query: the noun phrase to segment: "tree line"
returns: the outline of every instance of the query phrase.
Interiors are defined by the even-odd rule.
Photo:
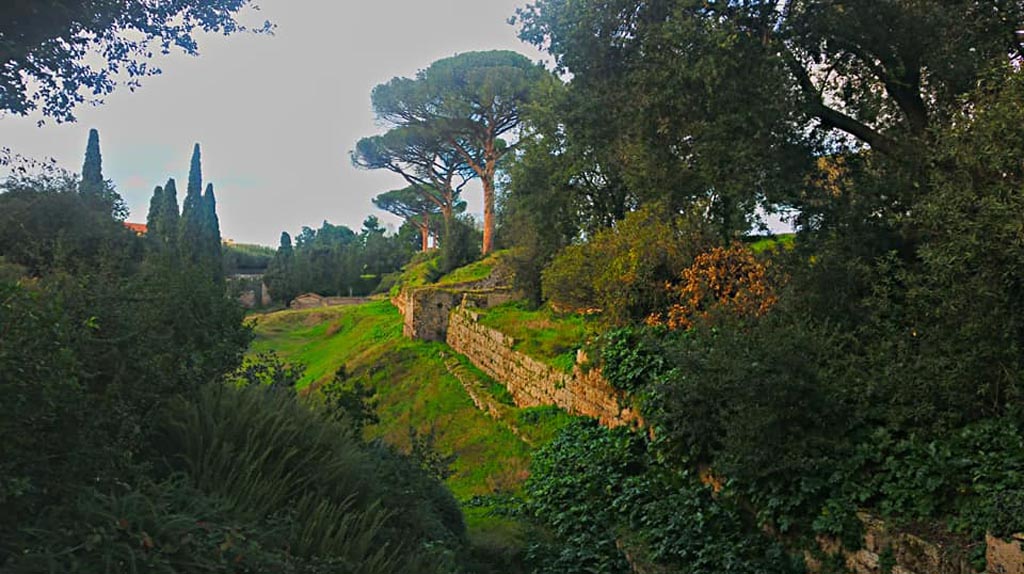
[[[5,572],[218,571],[380,573],[454,571],[465,553],[465,525],[451,493],[417,461],[383,444],[362,439],[368,409],[363,395],[345,386],[344,373],[325,386],[319,402],[301,401],[293,388],[303,372],[269,355],[242,360],[253,336],[238,304],[226,295],[215,198],[210,184],[202,194],[200,150],[195,146],[183,208],[179,214],[174,179],[155,189],[144,236],[125,226],[123,201],[103,175],[98,133],[92,130],[81,176],[57,169],[41,174],[14,174],[0,185],[0,426],[0,570]],[[370,232],[382,237],[383,231],[369,224]]]

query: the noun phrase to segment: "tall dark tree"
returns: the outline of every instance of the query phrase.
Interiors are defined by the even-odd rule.
[[[267,270],[265,277],[265,282],[274,299],[287,304],[297,295],[295,284],[294,267],[294,250],[291,237],[286,231],[281,233],[279,247]]]
[[[294,251],[291,236],[286,232],[281,232],[280,241],[278,252],[283,257],[287,258],[292,256]]]
[[[146,240],[148,245],[154,248],[158,248],[161,241],[158,230],[160,224],[161,212],[164,207],[164,188],[158,185],[154,190],[149,206],[146,223],[147,229]]]
[[[176,183],[173,178],[168,180],[163,189],[162,198],[162,206],[159,212],[155,227],[149,230],[149,234],[159,239],[160,244],[166,252],[173,254],[177,253],[179,242],[179,218],[179,208],[177,197]]]
[[[105,190],[105,182],[102,175],[102,159],[99,140],[99,135],[97,129],[91,129],[89,133],[84,162],[82,170],[82,177],[80,185],[80,193],[86,196],[96,197],[100,197]]]
[[[202,232],[204,257],[209,262],[215,277],[221,277],[223,273],[222,267],[221,240],[219,221],[216,209],[216,200],[212,183],[207,185],[206,190],[202,198],[203,206]]]
[[[190,167],[186,196],[183,202],[180,225],[180,247],[182,254],[185,259],[194,263],[199,263],[202,257],[204,243],[203,238],[203,226],[204,210],[202,192],[201,152],[198,142],[194,147]]]

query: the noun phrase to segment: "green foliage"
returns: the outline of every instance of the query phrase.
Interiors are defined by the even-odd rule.
[[[3,285],[4,335],[0,352],[0,400],[10,414],[4,421],[4,436],[19,438],[5,441],[0,520],[0,563],[30,547],[35,530],[72,528],[59,513],[89,489],[108,490],[135,480],[145,468],[141,463],[154,429],[153,414],[171,397],[218,378],[236,367],[251,337],[238,308],[209,277],[162,257],[144,257],[143,243],[111,215],[109,208],[70,191],[52,191],[42,182],[25,179],[23,188],[0,195],[0,200],[13,208],[9,213],[40,224],[17,227],[22,236],[15,244],[2,246],[3,256],[31,264],[35,280],[17,285]],[[52,233],[75,239],[81,250],[70,257],[59,248],[62,241],[47,237]],[[41,512],[44,507],[55,509],[55,517]],[[53,228],[64,220],[70,222],[65,229]],[[21,251],[21,245],[34,246],[31,252]]]
[[[990,419],[967,426],[949,435],[933,438],[919,436],[898,440],[881,431],[871,438],[875,459],[870,471],[865,470],[863,478],[875,499],[874,503],[881,512],[902,521],[920,520],[940,516],[948,517],[948,527],[954,532],[967,534],[976,540],[982,539],[987,532],[1000,536],[1008,536],[1024,529],[1024,521],[1020,512],[1024,499],[1024,436],[1019,422],[1003,419]]]
[[[343,365],[338,368],[330,382],[320,387],[320,392],[323,398],[324,407],[330,417],[349,426],[357,436],[361,436],[366,426],[381,422],[375,411],[375,404],[373,400],[375,390],[365,386],[361,380],[350,380],[346,369]]]
[[[221,245],[221,238],[219,221],[216,210],[216,200],[213,185],[209,183],[202,198],[202,209],[201,230],[203,261],[210,268],[215,278],[223,277],[223,261]]]
[[[178,254],[180,217],[175,179],[170,178],[163,188],[161,206],[154,216],[155,224],[147,229],[147,236],[156,251],[162,253],[169,258],[176,258]],[[154,199],[158,194],[154,192]]]
[[[86,93],[98,98],[113,91],[118,81],[117,71],[127,71],[130,86],[137,85],[141,77],[157,74],[161,71],[147,62],[157,50],[154,44],[159,45],[165,53],[173,46],[190,55],[198,55],[198,47],[193,34],[198,29],[206,32],[237,33],[246,29],[234,19],[236,14],[251,3],[246,0],[217,0],[212,3],[192,0],[175,0],[156,6],[139,1],[98,6],[51,1],[33,6],[8,4],[0,8],[0,33],[5,39],[4,59],[7,64],[0,74],[0,109],[22,116],[40,107],[43,114],[61,121],[74,121],[73,108],[86,101]],[[268,21],[255,32],[269,32],[273,27]],[[104,54],[102,59],[86,57],[92,53]]]
[[[223,252],[224,270],[227,275],[242,274],[258,274],[265,273],[274,257],[276,252],[273,248],[261,245],[228,243],[223,246]]]
[[[802,573],[802,561],[787,555],[780,545],[744,523],[743,514],[729,499],[713,498],[709,487],[702,486],[691,474],[674,472],[654,461],[644,437],[621,428],[609,431],[590,421],[569,424],[553,442],[537,451],[527,485],[526,513],[550,530],[558,545],[538,544],[531,550],[537,572],[629,572],[637,568],[686,573],[721,572]]]
[[[602,334],[597,343],[603,375],[611,385],[632,395],[639,397],[672,368],[671,363],[665,355],[663,337],[666,333],[665,328],[632,328],[628,327],[609,330]]]
[[[280,248],[268,267],[265,279],[273,299],[286,303],[303,293],[312,292],[327,296],[357,296],[368,295],[376,290],[385,274],[398,270],[411,254],[411,249],[396,236],[386,236],[375,217],[370,216],[359,234],[345,226],[337,226],[325,221],[317,231],[304,226],[293,247],[291,235],[282,232]]]
[[[0,185],[0,243],[0,252],[9,263],[23,266],[32,277],[59,271],[83,272],[101,267],[103,260],[129,260],[138,256],[139,246],[132,234],[118,221],[112,218],[109,206],[78,193],[74,177],[68,174],[33,176],[12,176]]]
[[[788,249],[792,248],[796,238],[796,234],[790,233],[775,236],[747,238],[748,246],[753,253],[761,253],[767,251],[781,249]]]
[[[299,403],[292,394],[270,387],[209,385],[192,399],[177,399],[162,411],[153,468],[159,472],[178,471],[156,481],[143,479],[135,485],[120,483],[108,493],[86,488],[72,504],[54,510],[49,522],[68,526],[34,531],[28,548],[11,564],[20,571],[36,571],[57,565],[77,571],[189,572],[229,568],[255,572],[451,572],[455,569],[453,557],[463,540],[461,516],[448,494],[407,459],[363,441]]]
[[[479,311],[481,324],[495,329],[515,340],[514,348],[519,351],[544,362],[569,371],[575,363],[577,350],[583,347],[592,325],[584,316],[569,314],[557,314],[546,308],[531,310],[522,302],[515,301],[506,304]]]
[[[443,274],[448,273],[479,258],[480,250],[476,247],[479,243],[479,234],[473,225],[472,219],[465,217],[456,217],[447,223],[441,245],[441,254],[438,264],[439,271]]]
[[[41,509],[49,499],[58,498],[60,485],[72,482],[75,467],[81,468],[88,462],[89,454],[83,451],[80,431],[89,419],[80,404],[88,391],[80,374],[81,364],[72,347],[81,335],[79,327],[63,316],[61,305],[45,293],[8,283],[0,283],[0,322],[3,326],[0,345],[0,406],[7,415],[0,420],[0,432],[6,439],[0,442],[0,517],[0,540],[10,541],[19,520],[25,520]],[[58,465],[51,462],[55,457],[70,457],[66,464]],[[0,544],[0,558],[13,549],[4,544]]]
[[[261,386],[237,388],[214,385],[206,387],[194,402],[176,401],[167,415],[166,431],[160,438],[161,451],[175,470],[184,471],[195,488],[222,498],[229,509],[249,512],[258,516],[272,515],[294,508],[302,512],[325,512],[342,515],[351,508],[376,516],[371,521],[382,523],[382,538],[375,540],[374,548],[390,547],[399,555],[404,547],[412,554],[434,543],[457,545],[465,533],[456,504],[441,486],[416,473],[415,467],[384,450],[365,445],[342,425],[328,422],[293,398],[292,394]],[[311,537],[304,546],[293,547],[293,552],[301,556],[340,554],[347,546],[346,533],[316,528],[316,524],[332,524],[329,514],[319,519],[315,516],[295,521],[300,533]]]
[[[302,378],[306,369],[300,365],[294,365],[286,363],[272,351],[251,356],[247,356],[237,370],[229,376],[228,380],[239,387],[243,387],[252,385],[265,386],[282,389],[294,389]]]
[[[203,255],[203,249],[206,244],[203,231],[205,210],[202,194],[202,181],[201,152],[198,142],[194,147],[191,159],[186,195],[183,202],[179,226],[179,249],[184,260],[196,264],[200,263]]]
[[[94,129],[90,129],[82,173],[82,179],[80,183],[80,192],[84,195],[100,195],[104,189],[105,183],[102,174],[102,162],[99,141],[98,131]]]
[[[653,205],[630,213],[614,227],[597,233],[587,243],[570,246],[560,253],[544,271],[542,281],[544,295],[554,307],[566,310],[599,311],[606,322],[618,324],[641,320],[664,306],[666,299],[663,286],[674,279],[710,241],[706,230],[698,218],[675,216],[661,207]]]

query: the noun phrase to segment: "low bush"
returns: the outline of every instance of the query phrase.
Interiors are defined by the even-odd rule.
[[[746,523],[742,513],[730,498],[714,498],[710,487],[702,485],[690,472],[672,470],[657,461],[645,436],[623,429],[607,430],[590,421],[578,420],[568,425],[553,442],[537,451],[527,485],[524,512],[553,535],[549,541],[537,540],[530,551],[538,573],[625,573],[640,570],[699,574],[708,572],[743,574],[754,572],[777,574],[804,572],[801,558],[788,555],[780,544]]]

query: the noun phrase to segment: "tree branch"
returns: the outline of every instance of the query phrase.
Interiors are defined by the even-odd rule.
[[[892,156],[897,155],[899,146],[894,141],[865,124],[846,114],[825,105],[821,95],[813,83],[808,72],[788,48],[784,48],[784,58],[787,65],[796,78],[801,90],[808,99],[811,113],[821,121],[823,125],[843,131],[855,137],[881,153]]]

